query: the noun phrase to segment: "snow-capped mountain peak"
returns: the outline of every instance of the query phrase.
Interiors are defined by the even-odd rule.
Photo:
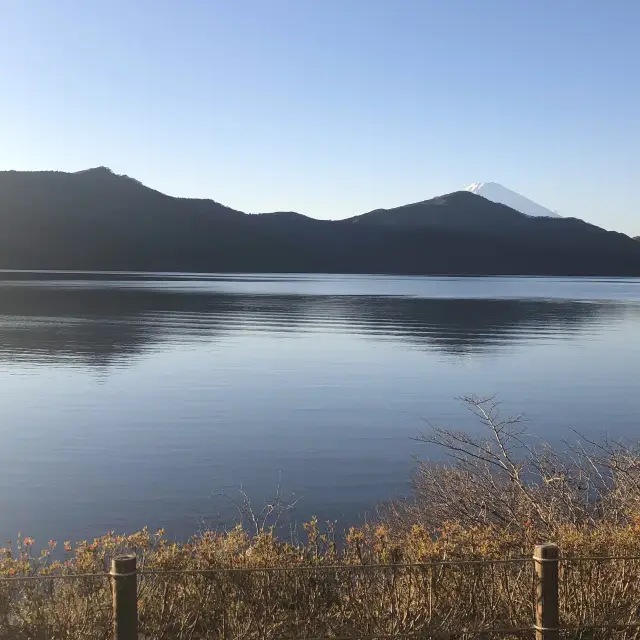
[[[484,182],[482,183],[474,183],[466,188],[465,190],[485,198],[494,202],[504,204],[526,215],[538,217],[550,217],[559,218],[559,214],[538,204],[527,198],[495,182]]]

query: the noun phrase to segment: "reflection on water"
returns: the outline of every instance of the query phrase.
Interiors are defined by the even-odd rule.
[[[534,417],[537,432],[552,439],[567,425],[628,435],[635,433],[640,407],[633,381],[640,364],[640,284],[632,280],[571,280],[499,278],[421,278],[289,276],[196,277],[6,273],[0,285],[0,436],[0,510],[4,514],[0,534],[13,537],[18,530],[60,537],[98,533],[108,527],[163,526],[180,536],[193,530],[200,519],[228,519],[228,508],[214,504],[209,495],[222,486],[242,482],[258,496],[274,484],[281,468],[286,486],[305,495],[298,512],[349,521],[376,501],[405,490],[413,452],[423,453],[409,438],[424,426],[422,418],[470,426],[454,398],[465,393],[500,393],[507,404]]]
[[[455,354],[490,352],[542,337],[566,338],[613,323],[624,316],[628,309],[624,304],[605,301],[518,299],[462,299],[339,295],[335,296],[212,292],[138,286],[134,288],[111,287],[98,281],[81,287],[62,282],[3,287],[0,302],[0,357],[9,361],[53,362],[104,367],[116,362],[122,365],[139,353],[168,344],[226,339],[231,333],[275,333],[329,332],[367,336]]]

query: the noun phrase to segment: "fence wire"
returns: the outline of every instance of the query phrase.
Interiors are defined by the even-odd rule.
[[[248,568],[207,568],[188,570],[144,569],[138,573],[138,613],[140,637],[157,640],[220,639],[275,640],[289,638],[316,640],[407,638],[465,640],[475,638],[533,638],[535,569],[532,557],[509,560],[487,561],[447,561],[425,564],[316,566]],[[0,640],[45,639],[112,640],[112,581],[107,573],[12,576],[0,578]],[[561,637],[584,640],[640,640],[640,556],[560,558],[559,582]]]
[[[143,572],[139,580],[141,598],[140,627],[151,637],[186,637],[191,624],[196,624],[205,638],[257,638],[468,637],[482,630],[501,627],[530,627],[533,616],[533,563],[529,561],[509,563],[458,563],[415,565],[306,567],[302,570],[284,571],[263,570],[190,573],[179,576],[162,572]],[[162,602],[171,602],[174,612],[189,612],[188,616],[173,614]]]

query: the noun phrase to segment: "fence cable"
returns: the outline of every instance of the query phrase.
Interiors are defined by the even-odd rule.
[[[280,573],[326,571],[337,571],[351,572],[404,569],[428,569],[436,567],[450,567],[474,565],[490,566],[497,565],[522,564],[538,562],[555,562],[555,559],[534,558],[495,559],[485,560],[446,560],[423,563],[376,564],[362,565],[309,565],[277,567],[218,567],[203,569],[145,569],[137,572],[137,576],[154,575],[197,575],[237,573]],[[76,579],[113,577],[112,573],[106,572],[101,573],[65,574],[10,576],[0,576],[0,582],[42,580],[71,580]],[[596,556],[570,557],[557,558],[558,563],[566,563],[620,561],[640,561],[640,556]]]

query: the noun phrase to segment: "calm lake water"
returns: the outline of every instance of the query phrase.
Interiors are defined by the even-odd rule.
[[[301,498],[293,516],[298,522],[313,514],[345,524],[361,519],[376,501],[406,494],[414,454],[424,458],[438,454],[411,439],[429,422],[477,429],[456,397],[499,393],[505,412],[526,413],[533,433],[556,443],[574,427],[591,435],[604,432],[617,437],[636,437],[640,431],[640,281],[518,278],[406,278],[367,276],[186,276],[118,274],[44,274],[0,272],[0,538],[15,538],[18,530],[41,540],[89,537],[113,529],[126,532],[142,526],[165,527],[171,536],[186,537],[204,524],[230,523],[232,506],[215,496],[224,488],[243,486],[258,506],[274,493],[281,473],[283,491]]]

